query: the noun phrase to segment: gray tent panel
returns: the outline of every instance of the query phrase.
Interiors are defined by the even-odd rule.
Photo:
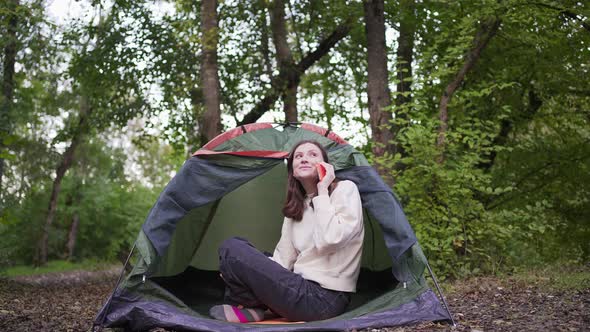
[[[273,165],[262,168],[241,169],[237,171],[233,168],[215,164],[203,159],[193,157],[186,161],[183,166],[165,189],[150,212],[142,228],[159,255],[163,255],[176,228],[177,222],[185,216],[191,210],[219,199],[229,192],[252,179],[270,170]],[[281,163],[277,161],[273,164]]]

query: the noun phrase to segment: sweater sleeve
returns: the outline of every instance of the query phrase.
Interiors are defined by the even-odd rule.
[[[298,255],[297,251],[294,247],[292,242],[291,225],[291,220],[288,218],[284,218],[281,234],[281,237],[277,245],[273,254],[272,259],[288,270],[292,271],[295,262]]]
[[[337,186],[330,196],[324,195],[316,196],[313,200],[316,221],[314,226],[313,237],[316,249],[321,253],[332,253],[346,246],[349,241],[362,232],[363,227],[362,210],[362,205],[358,189],[354,183],[350,181],[341,181]]]

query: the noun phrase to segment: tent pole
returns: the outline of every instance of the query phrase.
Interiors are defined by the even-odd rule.
[[[118,288],[125,273],[125,270],[129,262],[135,248],[137,242],[135,242],[132,247],[130,252],[123,266],[120,274],[116,284],[107,302],[100,318],[98,316],[97,319],[101,321],[97,324],[95,322],[91,330],[94,332],[98,332],[102,331],[103,326],[104,322],[112,301],[113,296]]]
[[[442,292],[440,288],[436,278],[427,260],[426,261],[426,265],[429,272],[432,278],[440,297],[447,312],[450,318],[453,327],[457,326],[456,325],[456,324],[449,309],[448,305]]]

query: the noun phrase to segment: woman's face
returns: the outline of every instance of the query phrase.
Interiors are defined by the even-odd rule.
[[[315,145],[311,143],[304,143],[297,148],[294,153],[293,162],[293,176],[300,181],[307,179],[317,179],[318,177],[317,170],[315,166],[318,162],[324,162],[321,150]]]

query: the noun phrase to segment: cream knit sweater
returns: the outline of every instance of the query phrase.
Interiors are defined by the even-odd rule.
[[[326,195],[320,195],[313,198],[313,209],[310,205],[311,199],[306,199],[304,213],[301,221],[294,221],[289,218],[284,218],[281,237],[273,255],[272,259],[286,268],[300,275],[304,278],[319,283],[323,288],[340,291],[355,292],[357,279],[359,274],[364,234],[362,206],[359,191],[353,182],[346,180],[340,181],[330,196]]]

